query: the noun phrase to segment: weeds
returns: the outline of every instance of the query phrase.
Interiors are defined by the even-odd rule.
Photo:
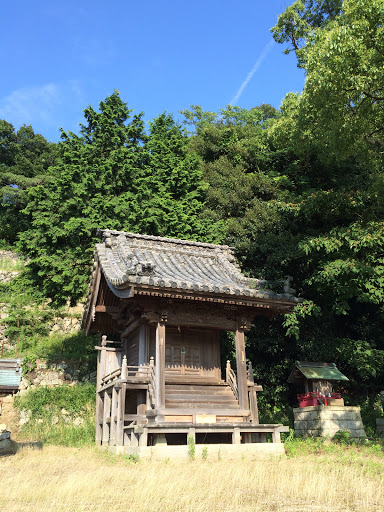
[[[73,386],[62,386],[54,388],[42,387],[31,390],[21,397],[15,397],[15,406],[19,412],[23,411],[28,417],[28,421],[22,426],[21,431],[26,436],[35,440],[51,444],[57,444],[67,446],[80,446],[93,444],[95,435],[94,415],[95,399],[95,386],[88,384]]]
[[[195,444],[195,440],[194,436],[190,435],[189,437],[188,435],[188,456],[190,460],[194,460],[195,458],[196,449]]]

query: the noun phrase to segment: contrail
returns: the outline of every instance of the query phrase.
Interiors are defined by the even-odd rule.
[[[229,104],[235,107],[237,103],[244,90],[254,75],[261,65],[274,43],[272,38],[264,47],[259,57],[251,70],[248,74],[246,78],[241,85],[236,94],[232,99]]]

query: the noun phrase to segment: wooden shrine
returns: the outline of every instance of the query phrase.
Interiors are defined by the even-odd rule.
[[[102,446],[132,448],[163,444],[185,444],[191,435],[196,443],[246,443],[265,442],[270,434],[274,442],[280,442],[280,432],[288,430],[282,425],[258,424],[257,393],[263,389],[254,382],[252,366],[246,362],[244,332],[250,328],[256,314],[271,317],[292,310],[297,300],[290,294],[276,294],[264,288],[264,282],[247,278],[240,272],[230,247],[144,235],[104,230],[102,243],[97,243],[90,289],[83,319],[85,332],[97,332],[103,335],[99,346],[96,417],[96,442]],[[229,362],[221,364],[219,331],[230,331],[234,333],[236,349],[236,368],[232,368]]]

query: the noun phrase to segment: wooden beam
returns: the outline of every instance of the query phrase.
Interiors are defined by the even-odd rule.
[[[100,305],[95,307],[95,312],[98,313],[117,314],[118,314],[121,312],[121,308],[117,306],[110,306]]]
[[[237,383],[238,387],[239,403],[240,409],[248,409],[249,407],[248,397],[247,376],[244,333],[243,329],[237,328],[235,335],[236,356],[237,376]]]

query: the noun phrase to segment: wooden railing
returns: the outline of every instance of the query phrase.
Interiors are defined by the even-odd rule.
[[[235,372],[231,369],[231,365],[229,360],[227,361],[226,372],[226,381],[232,390],[237,400],[238,400],[238,393],[237,380]]]
[[[102,376],[101,383],[102,386],[113,382],[117,380],[127,381],[144,381],[149,382],[150,380],[151,366],[128,366],[126,356],[124,356],[121,367],[116,369],[103,377]]]

